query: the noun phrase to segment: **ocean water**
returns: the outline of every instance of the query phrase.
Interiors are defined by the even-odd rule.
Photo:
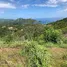
[[[46,24],[52,22],[54,22],[61,19],[62,18],[37,18],[36,20],[41,22],[39,23]]]

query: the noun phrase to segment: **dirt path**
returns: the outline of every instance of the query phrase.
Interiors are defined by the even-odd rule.
[[[54,54],[58,54],[63,53],[67,51],[67,48],[63,48],[53,47],[54,48],[50,48],[50,51]]]
[[[10,52],[12,51],[16,52],[20,50],[20,48],[0,48],[0,52]]]

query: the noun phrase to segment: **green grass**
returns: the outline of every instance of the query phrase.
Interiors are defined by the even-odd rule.
[[[49,42],[39,41],[27,41],[29,40],[21,41],[13,41],[10,43],[6,43],[2,40],[0,40],[0,67],[10,67],[8,66],[13,67],[25,67],[25,63],[27,65],[25,56],[23,56],[22,57],[22,51],[26,50],[25,49],[26,44],[28,46],[29,45],[30,46],[32,44],[36,46],[37,54],[39,51],[40,54],[36,55],[41,58],[39,59],[43,59],[38,55],[43,55],[41,54],[44,49],[47,48],[45,49],[49,51],[48,52],[52,55],[51,59],[51,63],[50,61],[52,67],[67,67],[67,44],[61,43],[62,44]],[[28,50],[34,50],[32,47]],[[43,48],[43,50],[40,49]],[[30,56],[31,58],[32,56],[33,55]],[[27,54],[26,52],[25,54]],[[26,55],[28,56],[30,55]],[[35,55],[35,52],[34,53]],[[24,55],[24,52],[23,54]],[[47,57],[48,59],[48,56]]]
[[[25,44],[33,42],[36,44],[37,43],[41,45],[44,45],[46,47],[56,47],[67,48],[67,44],[62,42],[63,43],[58,43],[46,42],[42,40],[36,41],[31,40],[33,41],[24,40],[26,41],[14,41],[7,43],[1,40],[0,41],[0,48],[3,47],[1,48],[6,47],[21,47],[22,48]]]

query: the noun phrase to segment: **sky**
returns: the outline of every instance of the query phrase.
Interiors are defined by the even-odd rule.
[[[10,19],[21,18],[54,18],[67,17],[67,0],[0,0],[0,18]]]

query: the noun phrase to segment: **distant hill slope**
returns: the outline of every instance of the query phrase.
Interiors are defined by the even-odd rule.
[[[27,19],[20,18],[16,19],[15,20],[13,19],[0,19],[0,24],[3,25],[8,25],[13,24],[11,25],[16,25],[21,24],[19,25],[24,24],[33,24],[38,23],[38,21],[33,19]]]
[[[67,18],[64,18],[64,19],[56,21],[56,22],[49,23],[48,25],[50,25],[54,27],[56,29],[61,29],[65,35],[66,33],[67,35]]]
[[[64,19],[56,21],[57,22],[48,23],[50,24],[55,28],[59,29],[66,28],[67,26],[67,18],[64,18]]]

